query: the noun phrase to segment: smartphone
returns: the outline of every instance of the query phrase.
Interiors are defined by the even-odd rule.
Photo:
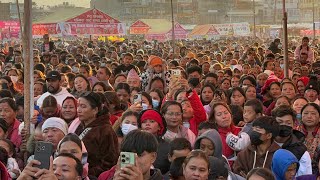
[[[143,94],[139,93],[135,95],[134,95],[133,99],[133,103],[139,102],[142,103],[142,95]]]
[[[181,70],[179,69],[173,69],[172,72],[172,79],[174,80],[176,80],[180,79],[181,75]]]
[[[35,159],[41,162],[41,163],[38,167],[38,168],[43,169],[48,169],[49,171],[50,165],[50,156],[52,155],[53,151],[53,144],[48,142],[41,141],[37,141],[39,142],[36,142],[36,146],[34,156]]]
[[[120,162],[121,160],[120,165],[121,167],[125,167],[129,165],[135,165],[135,153],[129,152],[121,152],[120,155]]]

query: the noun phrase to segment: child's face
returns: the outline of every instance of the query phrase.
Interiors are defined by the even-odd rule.
[[[162,65],[157,65],[152,68],[154,68],[154,72],[157,73],[161,73],[162,71]]]
[[[295,163],[293,164],[291,164],[288,168],[285,174],[285,179],[288,180],[294,179],[296,172],[297,168],[297,164]]]
[[[257,114],[252,106],[244,106],[243,116],[244,120],[245,123],[249,123],[256,119],[257,118]]]
[[[205,152],[205,153],[207,156],[211,156],[214,155],[214,151],[215,149],[214,145],[211,140],[207,139],[208,138],[203,138],[202,140],[201,138],[200,145],[200,149]]]
[[[0,141],[0,147],[4,148],[8,153],[8,154],[11,158],[12,155],[12,152],[10,150],[9,144],[8,144],[4,141]]]

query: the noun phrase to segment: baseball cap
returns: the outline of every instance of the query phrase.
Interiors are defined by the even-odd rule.
[[[61,80],[61,76],[59,72],[57,71],[52,71],[48,73],[46,77],[46,80],[50,79],[54,79]]]

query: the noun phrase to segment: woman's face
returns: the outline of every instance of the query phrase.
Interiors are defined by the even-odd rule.
[[[290,99],[294,99],[296,95],[295,89],[293,85],[288,83],[287,83],[283,85],[282,88],[282,95],[285,95],[286,96]]]
[[[213,92],[211,88],[209,87],[205,87],[202,92],[201,95],[203,101],[207,103],[211,102],[213,98]]]
[[[76,108],[74,100],[70,99],[66,99],[68,100],[65,100],[63,104],[62,103],[61,114],[62,118],[66,120],[73,120],[76,116],[77,112],[77,108]]]
[[[303,124],[307,127],[314,127],[318,125],[319,123],[319,115],[318,111],[312,106],[310,105],[308,106],[303,110],[302,115],[302,120]]]
[[[77,110],[78,116],[80,121],[86,122],[89,121],[94,120],[98,112],[98,108],[92,108],[88,100],[82,97],[81,96],[78,100],[78,106]]]
[[[230,81],[228,80],[224,80],[221,85],[221,89],[226,90],[228,90],[231,86]]]
[[[305,86],[303,82],[302,81],[298,81],[297,83],[297,87],[299,94],[304,94],[305,88]]]
[[[9,125],[11,126],[14,122],[16,117],[16,113],[7,102],[3,102],[5,103],[0,103],[0,117],[4,119],[8,124]]]
[[[280,98],[276,101],[275,108],[280,107],[278,106],[285,105],[290,106],[290,104],[287,99],[288,98],[282,97]]]
[[[182,92],[178,94],[176,101],[180,103],[185,100],[187,100],[186,92]]]
[[[93,92],[97,92],[95,93],[99,92],[104,93],[104,90],[102,86],[98,84],[94,86],[93,91]]]
[[[305,99],[296,99],[293,104],[292,107],[295,111],[297,114],[301,114],[301,111],[302,107],[308,103]]]
[[[189,160],[189,162],[183,168],[183,174],[185,178],[185,180],[195,180],[193,179],[202,180],[208,180],[209,171],[208,168],[208,163],[203,159],[199,157],[194,157]]]
[[[81,77],[77,77],[76,79],[75,77],[74,86],[77,92],[82,92],[86,91],[88,85],[86,81],[86,80]]]
[[[125,83],[126,82],[126,78],[123,76],[118,76],[115,80],[114,87],[116,88],[119,83]]]
[[[89,72],[85,69],[87,68],[81,67],[80,66],[79,72],[80,70],[80,74],[84,75],[87,79],[89,76]]]
[[[34,97],[37,97],[43,94],[43,85],[38,83],[37,83],[35,84],[34,85]]]
[[[194,115],[194,111],[193,109],[190,101],[183,101],[185,102],[181,103],[183,112],[183,119],[188,120],[190,120]]]
[[[180,107],[177,105],[170,105],[167,110],[165,114],[164,113],[164,117],[166,121],[168,127],[173,128],[178,127],[182,122],[182,113]]]
[[[126,117],[125,117],[122,122],[122,124],[131,124],[135,126],[138,126],[137,118],[133,115],[131,115]]]
[[[249,100],[256,99],[256,88],[255,87],[251,87],[251,86],[247,89],[246,94],[246,99]]]
[[[157,94],[159,93],[154,92],[150,92],[150,96],[151,96],[153,100],[156,100],[160,102],[161,103],[160,101],[161,99],[159,95]]]
[[[276,84],[272,84],[270,88],[270,94],[274,99],[280,96],[281,95],[281,91],[280,87]]]
[[[155,135],[158,135],[158,131],[160,130],[160,126],[159,125],[155,120],[147,119],[148,120],[144,120],[141,124],[141,129]]]
[[[237,91],[234,91],[230,99],[231,99],[231,104],[233,105],[237,105],[243,107],[243,106],[245,102],[245,98],[240,92],[236,90]]]
[[[71,141],[68,141],[64,142],[60,145],[59,154],[64,153],[68,153],[74,155],[75,157],[81,161],[82,159],[82,151],[81,149],[75,142]]]
[[[116,91],[118,97],[120,101],[124,103],[128,103],[130,99],[130,97],[128,93],[125,89],[118,89],[117,92]]]
[[[214,110],[214,115],[216,122],[219,127],[225,128],[230,127],[230,126],[232,122],[232,118],[231,114],[226,107],[222,105],[220,105],[216,106],[213,110]]]

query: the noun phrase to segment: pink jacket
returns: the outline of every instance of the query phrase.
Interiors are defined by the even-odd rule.
[[[7,138],[18,148],[19,148],[22,142],[22,137],[18,134],[20,122],[19,122],[16,118],[14,122],[8,129],[8,133]]]
[[[294,53],[294,57],[298,59],[300,58],[301,53],[303,53],[303,52],[307,54],[308,55],[308,59],[306,60],[310,63],[313,63],[314,61],[314,52],[310,46],[304,47],[303,48],[300,44],[300,46],[297,46]]]

